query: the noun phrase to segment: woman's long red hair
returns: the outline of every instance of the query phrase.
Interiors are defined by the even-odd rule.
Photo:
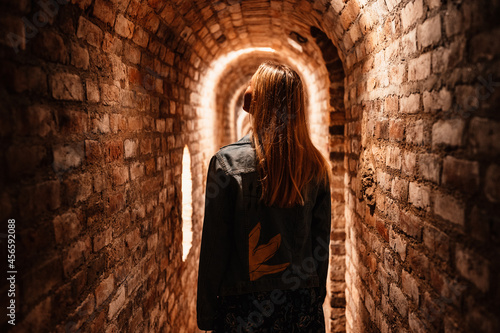
[[[253,134],[252,139],[256,150],[257,166],[262,186],[262,194],[261,198],[267,206],[290,207],[298,204],[305,205],[304,190],[311,180],[328,181],[329,186],[331,178],[331,171],[329,163],[311,141],[306,122],[304,88],[300,76],[292,69],[285,65],[272,62],[266,62],[260,65],[253,78],[253,92],[249,112],[251,116],[251,121]]]

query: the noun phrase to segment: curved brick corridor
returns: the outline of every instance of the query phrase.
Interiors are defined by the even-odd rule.
[[[198,259],[203,217],[205,178],[210,157],[221,147],[245,135],[250,123],[241,110],[242,92],[260,62],[270,58],[289,64],[301,74],[307,87],[309,125],[314,142],[330,160],[333,169],[331,256],[327,299],[324,306],[330,332],[500,332],[500,119],[498,111],[500,104],[500,3],[495,0],[238,0],[204,1],[156,0],[7,0],[0,2],[0,58],[2,62],[0,96],[0,197],[2,270],[7,273],[7,221],[15,218],[15,298],[6,297],[13,285],[1,282],[1,309],[15,299],[15,326],[8,324],[9,317],[2,313],[1,329],[11,332],[197,332],[195,307]],[[183,240],[183,211],[192,213],[192,249]],[[191,178],[183,184],[183,161],[190,161]],[[182,193],[188,183],[192,192]]]

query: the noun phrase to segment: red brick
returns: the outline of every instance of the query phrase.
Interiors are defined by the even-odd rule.
[[[90,238],[91,237],[87,236],[80,240],[75,242],[65,253],[65,257],[63,261],[64,269],[65,276],[68,277],[72,274],[74,270],[84,263],[89,256],[91,247],[90,242]]]
[[[86,82],[86,89],[87,91],[86,96],[88,101],[98,103],[100,100],[100,96],[99,89],[96,83],[89,79],[87,79]]]
[[[122,160],[123,156],[123,144],[121,140],[113,140],[115,141],[110,141],[106,143],[105,143],[104,147],[105,155],[106,162],[110,162],[118,160]]]
[[[54,218],[53,223],[55,237],[56,243],[64,243],[70,241],[76,237],[80,232],[82,228],[82,223],[79,216],[73,211],[71,210],[63,214],[59,215]]]
[[[142,156],[151,154],[152,152],[152,144],[151,139],[144,139],[140,141],[140,146],[141,154]]]
[[[375,128],[374,135],[376,139],[387,139],[388,137],[388,126],[389,124],[387,120],[382,120],[384,121],[377,121],[375,124]]]
[[[145,162],[145,172],[148,176],[154,173],[155,173],[156,169],[155,159],[153,158],[149,159]]]
[[[155,233],[148,238],[147,242],[147,246],[148,250],[155,252],[158,244],[158,235],[159,234]]]
[[[127,247],[131,250],[135,249],[136,246],[140,244],[141,238],[139,229],[135,228],[125,236],[125,242]]]
[[[108,25],[113,26],[113,25],[115,18],[115,12],[113,8],[112,4],[105,0],[96,0],[94,5],[93,14],[96,17]]]
[[[454,187],[465,192],[474,191],[478,189],[479,183],[479,163],[476,161],[461,160],[451,156],[446,156],[443,161],[442,184]]]
[[[443,260],[445,261],[449,261],[450,255],[450,244],[449,246],[450,241],[448,236],[444,233],[437,229],[429,225],[425,225],[423,231],[423,241],[425,245],[430,251],[431,253],[435,254]]]
[[[105,105],[109,105],[113,106],[119,104],[120,102],[120,88],[114,85],[102,84],[101,83],[100,89],[101,99],[103,104]]]
[[[115,285],[114,276],[113,274],[110,274],[107,278],[102,280],[98,287],[95,290],[95,297],[96,307],[98,307],[107,300],[114,290]]]
[[[423,13],[423,1],[421,0],[416,0],[414,1],[409,3],[402,9],[401,14],[401,19],[403,30],[405,30],[409,27],[413,25],[418,19],[422,17]]]
[[[420,333],[428,333],[431,328],[421,320],[415,312],[410,312],[408,318],[409,316],[408,321],[411,332]]]
[[[408,181],[405,180],[398,177],[396,177],[392,180],[391,189],[391,193],[394,198],[403,202],[406,202],[408,198]]]
[[[107,53],[118,54],[120,54],[123,49],[124,48],[123,43],[119,36],[115,36],[109,33],[110,32],[105,32],[103,41],[102,46],[102,50]],[[125,53],[125,57],[127,58],[127,53]]]
[[[135,163],[130,165],[130,176],[131,180],[134,180],[144,175],[144,165],[139,162]]]
[[[130,0],[110,0],[117,9],[121,11],[125,11],[127,8],[130,2]]]
[[[121,167],[117,167],[113,168],[112,175],[113,186],[118,186],[123,184],[127,182],[129,179],[128,168],[127,166],[123,166]]]
[[[105,175],[101,173],[98,173],[93,175],[93,188],[94,192],[99,193],[103,191],[106,187],[107,183],[107,177],[105,177]]]
[[[95,115],[92,119],[92,132],[97,133],[109,133],[110,131],[110,125],[109,114],[105,114],[103,115]]]
[[[113,133],[116,133],[120,131],[124,133],[127,129],[127,117],[126,117],[121,114],[118,114],[114,113],[110,115],[110,126]]]
[[[434,201],[433,203],[434,207],[434,213],[448,221],[452,222],[459,226],[464,226],[464,203],[447,194],[435,193],[433,197]]]
[[[340,21],[344,29],[345,30],[346,30],[359,14],[360,10],[359,6],[357,1],[349,1],[342,12],[340,16]]]
[[[415,277],[417,276],[424,279],[428,279],[429,273],[429,259],[421,252],[416,249],[412,246],[408,246],[407,251],[407,258],[411,268],[413,269],[413,276]]]
[[[89,44],[95,47],[100,48],[103,38],[103,33],[101,29],[97,26],[82,16],[80,16],[79,19],[77,33],[77,37],[85,39]]]
[[[440,145],[455,146],[463,146],[463,135],[465,124],[463,120],[459,119],[452,119],[450,120],[440,120],[435,123],[432,127],[432,144],[433,148],[434,148]]]
[[[408,81],[416,81],[425,79],[429,77],[431,73],[431,52],[426,53],[422,54],[417,58],[413,59],[408,62]]]
[[[439,184],[440,175],[441,167],[441,160],[438,155],[432,154],[423,154],[418,156],[418,167],[419,175],[424,179],[429,180],[438,184]]]
[[[428,210],[430,205],[430,192],[429,187],[424,185],[420,185],[414,182],[410,182],[409,187],[409,202],[413,204],[415,206],[423,209]]]
[[[484,190],[486,196],[490,202],[500,202],[500,166],[496,164],[491,164],[488,168],[486,172]]]
[[[410,95],[406,97],[402,97],[400,101],[400,112],[405,113],[417,113],[420,107],[420,94],[410,94]]]
[[[389,292],[391,302],[392,302],[398,311],[401,315],[401,316],[406,317],[408,312],[408,302],[406,298],[400,289],[393,283],[391,283],[390,288],[390,294]]]
[[[124,193],[116,192],[118,193],[110,194],[107,201],[106,211],[108,216],[111,216],[125,207],[125,198],[123,194]]]
[[[450,68],[452,68],[462,61],[464,57],[465,51],[465,39],[458,39],[450,44],[448,48],[440,47],[432,51],[432,69],[433,73],[440,73],[444,72]]]
[[[124,146],[125,158],[137,157],[138,146],[137,141],[128,139],[124,141]]]
[[[75,168],[80,166],[83,160],[84,156],[84,147],[83,143],[76,143],[68,145],[57,145],[53,147],[53,167],[56,172],[62,171],[66,171],[71,168]]]
[[[457,271],[464,277],[473,283],[477,288],[483,292],[487,292],[490,288],[489,284],[490,274],[489,262],[478,254],[469,249],[464,248],[462,244],[457,243],[455,251],[455,259]]]
[[[71,74],[65,73],[57,73],[52,75],[50,79],[51,84],[52,95],[54,99],[64,100],[83,101],[84,97],[84,91],[81,79],[78,75]]]
[[[95,303],[95,299],[93,294],[89,294],[85,300],[80,304],[76,310],[79,316],[83,317],[91,315],[94,312],[96,304]]]
[[[470,122],[469,135],[469,144],[471,145],[473,153],[487,154],[487,155],[496,153],[500,152],[500,122],[495,121],[485,118],[474,117]]]
[[[65,108],[58,111],[59,129],[59,134],[66,136],[69,136],[75,134],[79,134],[87,132],[88,128],[88,115],[84,112],[69,110]]]
[[[92,140],[85,140],[85,155],[87,163],[93,164],[97,164],[101,163],[103,158],[103,154],[100,143],[98,141]]]
[[[125,286],[121,285],[118,289],[115,295],[109,305],[108,315],[108,319],[111,319],[121,311],[123,307],[126,302],[126,297]]]
[[[404,293],[409,296],[411,300],[413,300],[418,306],[419,300],[419,290],[417,282],[415,278],[409,273],[405,270],[403,268],[401,278],[402,284],[402,288]]]
[[[141,86],[143,83],[143,79],[141,74],[139,70],[134,67],[128,67],[128,75],[129,83],[132,85],[136,85]]]
[[[136,46],[131,43],[125,43],[124,50],[124,55],[126,60],[132,63],[137,65],[140,64],[141,58],[141,51]]]
[[[389,127],[389,138],[393,140],[401,142],[403,140],[405,131],[405,124],[402,120],[398,119],[394,119],[396,120],[390,120]]]
[[[100,251],[103,248],[109,244],[112,240],[112,238],[113,232],[111,227],[108,227],[107,229],[102,232],[100,232],[95,236],[93,238],[93,251],[96,252]]]
[[[391,247],[395,252],[399,254],[401,261],[405,261],[406,257],[406,253],[407,243],[405,239],[391,228],[390,233],[390,242],[389,242]]]
[[[401,169],[402,163],[401,151],[399,148],[395,147],[387,147],[386,160],[386,165],[389,167],[399,170]]]
[[[136,26],[136,27],[133,38],[132,40],[139,46],[143,47],[141,48],[145,48],[148,46],[149,38],[149,34],[143,29],[139,26]]]
[[[405,55],[411,55],[417,51],[416,34],[416,28],[411,30],[406,34],[402,36],[402,43],[401,41],[402,47],[402,51],[403,51]]]
[[[133,132],[138,131],[142,129],[142,118],[140,117],[129,117],[128,120],[128,127],[129,131]]]
[[[87,70],[89,67],[89,60],[90,62],[88,50],[82,47],[75,43],[71,43],[71,64],[76,67],[82,69]]]
[[[165,119],[157,119],[156,122],[156,131],[158,132],[165,133],[166,129],[166,123]]]
[[[432,112],[436,113],[441,110],[446,111],[450,110],[452,102],[452,97],[450,92],[446,88],[442,88],[440,91],[424,92],[423,98],[424,112]]]
[[[409,175],[413,175],[413,174],[416,170],[415,171],[416,161],[416,154],[408,151],[403,151],[402,162],[402,170],[405,174]]]
[[[437,44],[441,39],[441,24],[440,15],[438,14],[430,18],[429,18],[424,22],[417,27],[417,36],[419,47],[421,49],[431,45]]]
[[[416,121],[411,123],[407,125],[406,130],[406,141],[411,144],[416,145],[421,145],[425,144],[424,124],[423,120],[418,120]]]
[[[67,64],[69,61],[69,54],[64,41],[62,37],[58,34],[52,31],[41,30],[39,34],[35,37],[34,44],[34,48],[35,52],[43,58],[51,62],[55,62],[63,64]]]
[[[389,242],[389,233],[384,221],[380,218],[377,218],[376,223],[376,228],[379,234],[384,238],[386,242]]]
[[[377,183],[382,189],[386,191],[390,191],[391,187],[391,175],[379,169],[378,171],[377,169]]]
[[[119,35],[125,38],[132,38],[134,29],[134,24],[126,18],[121,14],[117,14],[119,15],[116,17],[115,28],[115,32]]]

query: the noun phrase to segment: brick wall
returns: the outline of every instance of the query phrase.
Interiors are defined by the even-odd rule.
[[[201,162],[194,134],[194,115],[189,105],[190,86],[195,70],[189,56],[191,46],[170,31],[166,21],[153,11],[154,2],[96,0],[57,4],[49,16],[36,2],[20,1],[2,2],[2,26],[24,38],[17,53],[10,47],[9,39],[2,35],[2,125],[1,174],[2,219],[15,218],[17,222],[17,320],[12,332],[43,331],[153,331],[166,327],[175,332],[182,330],[194,331],[197,241],[186,262],[182,262],[181,240],[181,190],[180,177],[183,145],[187,144],[191,151],[195,186],[201,186]],[[22,18],[28,19],[38,31],[22,31]],[[1,326],[7,329],[6,316],[2,316]],[[199,227],[200,217],[195,214],[193,222]],[[40,23],[40,17],[49,17],[50,22]]]
[[[0,198],[2,219],[17,219],[17,331],[195,331],[196,282],[206,170],[210,156],[235,133],[230,115],[238,93],[263,54],[254,51],[234,59],[211,81],[214,68],[224,56],[240,49],[272,47],[279,59],[296,67],[306,80],[312,134],[322,150],[329,153],[334,173],[332,252],[327,313],[330,332],[437,332],[498,331],[499,271],[498,194],[500,121],[494,110],[499,104],[498,3],[493,1],[385,0],[282,1],[250,0],[241,1],[51,0],[48,7],[32,1],[7,0],[0,4],[0,58],[2,62],[0,130]],[[182,148],[187,144],[190,150],[193,181],[193,248],[186,261],[182,262],[181,179]],[[298,50],[288,42],[294,32],[307,39]]]
[[[498,106],[498,48],[491,47],[498,36],[498,26],[492,13],[498,13],[498,4],[482,1],[445,2],[428,0],[349,2],[344,6],[339,3],[340,15],[343,20],[346,64],[346,165],[347,267],[347,330],[353,332],[493,332],[499,330],[499,281],[498,185],[492,185],[498,177],[499,138],[500,122],[495,110]]]

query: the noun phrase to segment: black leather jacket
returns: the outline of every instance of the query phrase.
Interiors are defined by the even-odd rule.
[[[218,296],[241,294],[257,291],[266,291],[292,289],[307,287],[320,287],[322,297],[326,297],[326,281],[328,265],[331,221],[331,204],[330,185],[311,184],[307,187],[305,205],[288,208],[270,207],[260,203],[260,189],[254,148],[249,133],[237,142],[224,146],[211,158],[207,176],[204,219],[199,266],[197,304],[197,317],[198,327],[203,330],[212,330],[217,308]]]

